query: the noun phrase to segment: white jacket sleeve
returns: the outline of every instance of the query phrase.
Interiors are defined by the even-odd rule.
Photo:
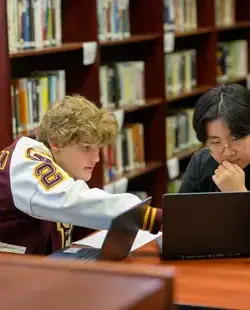
[[[66,223],[96,229],[106,229],[109,227],[111,220],[125,210],[130,208],[141,201],[137,196],[128,193],[120,194],[110,194],[100,189],[95,188],[90,189],[84,181],[80,180],[76,181],[72,178],[52,160],[50,156],[33,148],[24,149],[21,145],[17,146],[13,153],[10,166],[10,185],[15,206],[23,212],[35,218],[52,221]]]

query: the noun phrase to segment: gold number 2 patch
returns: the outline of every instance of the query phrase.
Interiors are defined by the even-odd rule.
[[[64,180],[64,178],[62,174],[53,162],[52,159],[42,154],[35,152],[35,150],[31,148],[27,150],[27,157],[33,160],[42,162],[35,167],[34,172],[34,176],[40,181],[42,186],[47,190],[52,188]]]
[[[58,172],[56,168],[52,163],[47,162],[39,165],[35,168],[35,175],[38,177],[40,177],[40,179],[43,185],[47,188],[51,188],[63,180],[63,178],[62,174]]]

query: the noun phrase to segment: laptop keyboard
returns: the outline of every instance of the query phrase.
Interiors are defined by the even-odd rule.
[[[83,262],[86,261],[90,261],[98,259],[98,257],[100,253],[100,249],[96,248],[83,248],[77,253],[76,260],[79,261]]]

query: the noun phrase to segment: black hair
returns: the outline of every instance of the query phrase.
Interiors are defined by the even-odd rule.
[[[231,84],[227,85],[219,85],[211,88],[204,94],[200,97],[196,104],[193,119],[193,126],[198,140],[203,143],[207,140],[206,129],[206,122],[221,118],[226,123],[229,128],[232,135],[236,138],[242,138],[249,134],[250,134],[250,98],[249,91],[244,87],[238,84]]]

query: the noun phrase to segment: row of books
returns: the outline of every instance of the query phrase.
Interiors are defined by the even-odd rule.
[[[102,149],[103,155],[103,161],[104,181],[106,184],[117,178],[122,177],[124,173],[131,171],[135,169],[145,167],[144,140],[144,129],[143,124],[140,123],[126,124],[118,137],[116,143],[105,147]],[[194,110],[192,107],[187,109],[175,109],[171,110],[171,115],[167,116],[165,125],[166,133],[166,138],[167,144],[166,149],[167,159],[173,158],[176,155],[183,151],[194,147],[198,148],[202,146],[200,142],[197,139],[192,124]]]
[[[130,61],[126,62],[111,63],[101,66],[99,74],[101,95],[100,101],[103,107],[112,108],[117,108],[121,107],[125,104],[134,104],[141,105],[145,104],[145,63],[141,61]],[[165,58],[166,94],[171,96],[190,91],[197,86],[197,52],[194,48],[189,50],[183,50],[165,54]],[[237,40],[228,42],[219,42],[217,45],[217,82],[225,82],[231,79],[239,78],[247,76],[248,60],[248,48],[246,40]]]
[[[164,30],[166,31],[173,30],[179,32],[191,31],[197,28],[197,0],[164,0]],[[235,0],[215,0],[215,23],[217,27],[229,26],[235,24]]]
[[[192,124],[194,109],[192,108],[184,108],[182,109],[171,109],[171,114],[167,115],[165,126],[166,124],[166,139],[167,143],[166,148],[167,159],[170,160],[179,155],[181,152],[192,149],[197,149],[202,148],[202,144],[197,138]],[[171,174],[168,169],[168,176],[169,176],[167,184],[167,193],[178,193],[183,177],[183,171],[178,171],[175,177],[171,179]],[[179,161],[178,159],[175,160]]]
[[[56,100],[65,98],[65,70],[58,70],[60,71],[35,72],[28,78],[12,79],[11,87],[12,109],[12,114],[13,134],[14,138],[23,135],[35,135],[36,129],[48,107]]]
[[[9,40],[9,51],[14,52],[25,49],[39,48],[49,46],[53,46],[61,44],[62,39],[61,0],[7,0],[7,7],[8,28]],[[99,40],[114,40],[126,38],[130,36],[129,0],[97,0],[98,30]],[[164,30],[174,30],[178,32],[183,32],[192,30],[197,28],[197,0],[164,0]],[[235,21],[235,0],[216,0],[215,22],[218,27],[232,25]]]
[[[58,45],[61,44],[62,31],[61,20],[61,0],[7,0],[7,7],[9,50],[10,52],[14,52],[25,49],[39,48]]]
[[[170,53],[165,54],[165,65],[166,87],[166,95],[176,95],[182,92],[186,92],[190,91],[197,85],[197,81],[196,56],[197,53],[195,49],[189,49],[191,50],[186,50]]]
[[[177,32],[181,32],[190,31],[197,29],[197,5],[196,0],[164,0],[164,30],[166,31],[173,30]]]
[[[121,62],[105,64],[100,67],[99,76],[100,86],[100,90],[101,96],[100,101],[103,107],[112,109],[121,107],[125,104],[134,104],[141,105],[145,104],[145,65],[143,61],[129,61],[125,62]]]
[[[170,112],[171,114],[168,115],[165,122],[166,138],[167,143],[166,148],[167,159],[169,159],[181,152],[188,149],[201,146],[201,143],[197,140],[195,132],[193,128],[192,122],[194,110],[193,108],[186,108],[184,109],[171,109]]]
[[[112,109],[121,107],[126,104],[132,104],[141,105],[145,104],[145,63],[142,61],[129,61],[125,62],[110,63],[101,66],[99,73],[99,79],[101,96],[100,101],[103,107],[110,108]],[[192,90],[197,84],[196,51],[194,48],[189,50],[184,50],[177,52],[169,53],[165,54],[165,65],[166,87],[166,95],[176,95],[182,92],[187,92]]]
[[[129,0],[97,0],[98,28],[98,36],[100,41],[107,40],[117,40],[127,38],[130,36],[130,27],[129,4]]]
[[[237,78],[245,78],[248,74],[248,45],[246,40],[233,40],[235,41],[219,42],[217,45],[216,58],[217,62],[216,66],[217,82],[223,83],[231,80]]]
[[[114,178],[121,177],[123,173],[131,171],[135,169],[145,167],[144,140],[144,129],[143,124],[140,123],[126,124],[123,129],[117,138],[117,140],[114,144],[107,146],[102,149],[103,153],[103,158],[104,166],[103,164],[104,174],[104,183],[107,183],[113,180]]]
[[[233,25],[235,22],[235,0],[216,0],[215,5],[215,20],[216,26],[220,27]]]

